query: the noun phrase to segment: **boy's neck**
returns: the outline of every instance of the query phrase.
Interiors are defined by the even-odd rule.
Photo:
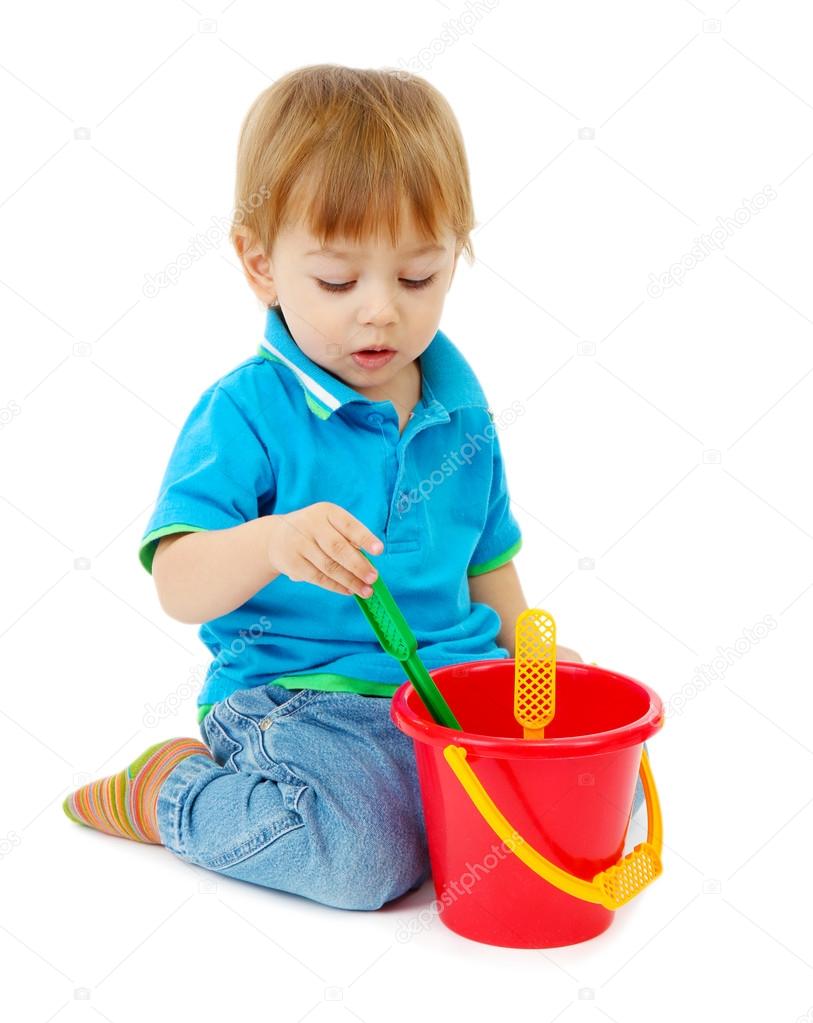
[[[391,401],[399,412],[405,409],[409,412],[417,405],[420,400],[422,392],[422,374],[420,364],[420,356],[404,367],[394,379],[386,384],[362,388],[355,385],[354,389],[371,401]]]

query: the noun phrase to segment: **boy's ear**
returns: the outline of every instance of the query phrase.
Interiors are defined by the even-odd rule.
[[[233,243],[247,281],[257,298],[267,306],[271,306],[276,301],[277,293],[269,260],[260,243],[247,228],[241,228],[235,231]]]

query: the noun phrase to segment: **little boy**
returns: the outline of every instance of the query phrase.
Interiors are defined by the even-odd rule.
[[[429,877],[429,860],[412,742],[390,722],[390,697],[404,680],[400,664],[383,651],[351,594],[368,595],[380,569],[417,639],[426,667],[513,656],[515,619],[527,605],[511,560],[521,545],[488,401],[466,359],[437,326],[461,250],[470,258],[474,222],[466,157],[457,121],[443,97],[424,80],[403,73],[318,65],[288,73],[257,98],[243,124],[238,155],[236,212],[231,236],[251,289],[268,311],[258,350],[204,391],[181,429],[140,547],[140,562],[152,573],[162,608],[180,622],[201,623],[200,636],[214,656],[197,703],[202,741],[180,738],[157,743],[119,774],[85,785],[64,800],[68,817],[108,833],[165,846],[183,859],[221,873],[346,909],[377,909]],[[560,659],[581,660],[578,653],[559,647]]]

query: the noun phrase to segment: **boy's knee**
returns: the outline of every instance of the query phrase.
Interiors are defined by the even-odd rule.
[[[343,908],[362,910],[375,910],[422,884],[431,874],[426,836],[419,820],[408,826],[402,825],[394,832],[366,830],[360,831],[355,853],[347,858],[340,883]]]
[[[639,808],[645,801],[645,796],[642,782],[640,776],[637,778],[633,799],[633,803],[631,813],[632,816],[637,812]]]
[[[414,889],[419,888],[430,875],[428,860],[413,864],[399,864],[396,870],[389,873],[379,872],[364,877],[358,871],[347,879],[336,905],[343,909],[373,911],[382,908],[386,904]]]

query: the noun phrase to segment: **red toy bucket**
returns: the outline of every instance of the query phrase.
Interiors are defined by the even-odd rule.
[[[404,683],[393,696],[390,716],[397,727],[413,739],[423,804],[432,871],[441,920],[463,937],[494,945],[524,948],[548,948],[578,943],[599,935],[611,925],[616,907],[629,901],[661,872],[659,855],[662,844],[659,803],[643,743],[664,725],[662,701],[653,690],[632,678],[588,664],[556,662],[556,713],[542,740],[525,740],[513,714],[514,658],[481,660],[436,669],[429,672],[464,730],[460,731],[435,724],[411,683]],[[621,859],[639,770],[645,793],[649,831],[647,840]]]

